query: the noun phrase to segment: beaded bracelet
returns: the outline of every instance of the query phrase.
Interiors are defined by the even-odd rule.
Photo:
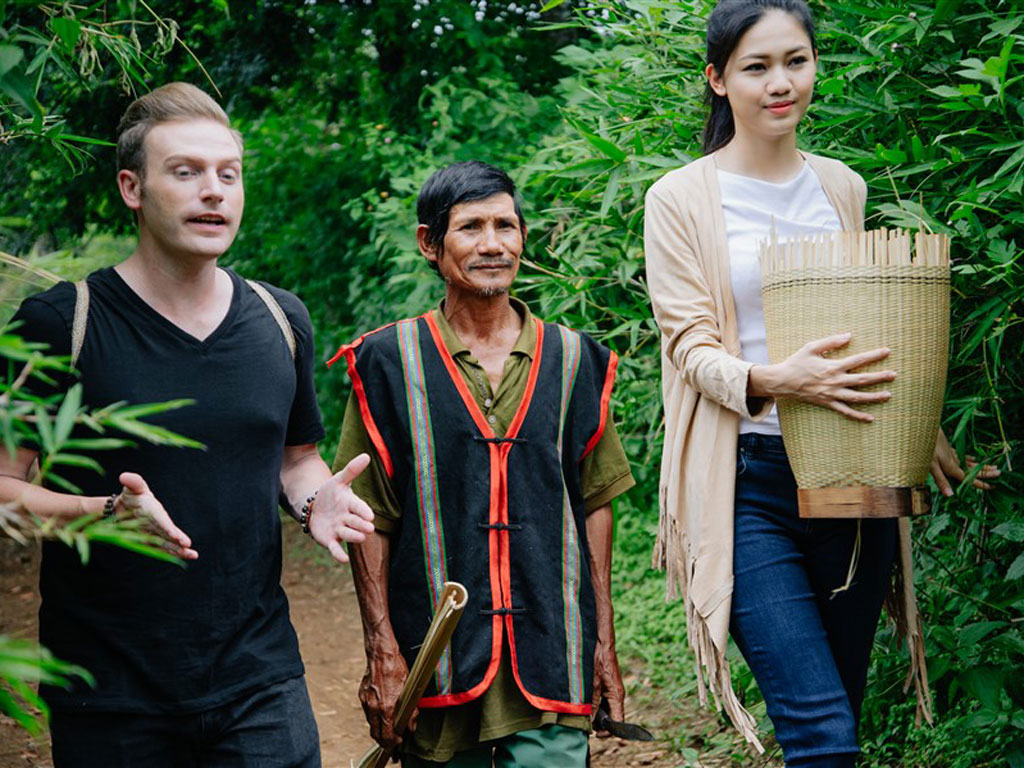
[[[302,507],[299,514],[299,522],[302,530],[306,535],[311,535],[310,526],[311,518],[313,510],[313,504],[317,494],[316,492],[307,498],[305,503]]]
[[[105,519],[114,516],[117,501],[120,495],[119,493],[112,493],[106,500],[104,504],[102,515]]]

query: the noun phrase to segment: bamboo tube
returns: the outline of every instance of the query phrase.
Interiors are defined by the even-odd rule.
[[[435,614],[400,694],[396,707],[394,728],[397,734],[404,733],[419,700],[422,696],[444,650],[449,642],[468,600],[468,594],[464,586],[456,582],[446,582]],[[375,744],[358,762],[358,768],[384,768],[390,760],[392,750],[386,750]]]

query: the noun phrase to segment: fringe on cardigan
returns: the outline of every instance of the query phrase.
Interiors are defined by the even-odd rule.
[[[663,503],[659,523],[659,530],[653,554],[653,567],[666,572],[667,599],[672,600],[681,594],[685,606],[688,643],[696,658],[698,696],[701,705],[707,706],[707,692],[710,688],[717,710],[724,710],[741,735],[761,753],[765,751],[756,734],[756,721],[740,702],[732,686],[729,666],[724,649],[717,649],[707,624],[696,610],[688,591],[693,565],[689,559],[686,537],[679,529],[674,515],[667,514]],[[910,658],[910,665],[904,684],[905,694],[913,684],[916,697],[915,724],[919,726],[922,720],[933,725],[932,697],[929,689],[924,639],[913,584],[913,567],[909,518],[899,518],[899,556],[885,607],[901,638],[906,644]]]
[[[904,684],[904,694],[914,685],[916,698],[915,724],[920,725],[923,718],[929,725],[933,724],[932,698],[929,688],[924,638],[913,585],[913,564],[911,546],[911,518],[904,517],[899,519],[899,550],[898,567],[894,569],[892,585],[885,604],[887,613],[893,622],[900,637],[905,643],[910,657],[910,665]]]
[[[708,705],[708,691],[709,687],[717,710],[724,710],[732,723],[746,740],[762,755],[765,750],[757,736],[756,721],[739,700],[732,685],[729,666],[724,649],[719,649],[715,644],[708,626],[689,597],[689,585],[692,567],[687,554],[688,549],[685,537],[677,528],[674,516],[663,513],[660,517],[659,530],[653,557],[653,566],[667,573],[667,599],[673,599],[682,593],[686,615],[688,644],[695,656],[699,701],[702,706]]]

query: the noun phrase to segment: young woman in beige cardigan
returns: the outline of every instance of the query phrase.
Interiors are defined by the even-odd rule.
[[[744,736],[761,750],[753,719],[733,693],[725,653],[730,632],[755,675],[788,766],[852,768],[858,753],[856,732],[874,632],[896,560],[906,585],[893,603],[910,650],[921,712],[930,718],[921,634],[910,579],[909,526],[890,520],[864,520],[860,530],[862,553],[854,580],[842,590],[859,530],[855,520],[799,520],[796,493],[774,412],[774,398],[789,397],[811,402],[865,423],[874,418],[861,407],[888,399],[890,393],[863,389],[894,380],[897,372],[861,370],[888,357],[886,348],[843,357],[847,333],[812,341],[786,361],[772,366],[766,354],[755,245],[774,229],[781,237],[864,227],[865,181],[842,163],[797,150],[795,130],[812,97],[817,58],[813,22],[804,0],[722,0],[708,19],[706,71],[711,112],[704,135],[705,157],[666,175],[651,188],[646,199],[645,241],[649,290],[662,337],[663,391],[666,425],[660,489],[661,522],[655,559],[668,571],[670,592],[681,586],[686,606],[689,642],[697,657],[702,702],[706,684]],[[941,492],[952,494],[947,476],[964,478],[955,454],[941,435],[932,471]]]

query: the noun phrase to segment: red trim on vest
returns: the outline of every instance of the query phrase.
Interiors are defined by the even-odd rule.
[[[349,366],[348,371],[353,383],[353,389],[356,395],[364,425],[371,440],[380,458],[388,478],[394,478],[394,466],[389,452],[381,434],[370,411],[364,385],[356,367],[355,352],[353,348],[344,353]]]
[[[493,681],[500,663],[503,626],[507,625],[513,672],[518,685],[522,689],[516,664],[516,655],[510,614],[502,623],[500,615],[492,617],[492,647],[491,658],[483,680],[471,689],[462,693],[421,698],[417,705],[424,708],[438,708],[466,703],[475,699],[484,693]],[[509,532],[492,529],[489,534],[490,563],[489,570],[493,609],[512,608],[510,576]],[[489,448],[490,466],[490,480],[489,523],[508,523],[507,460],[513,443],[490,444]],[[465,406],[484,437],[493,439],[494,433],[484,417],[450,353],[444,344],[433,311],[423,315],[445,367]],[[516,413],[505,436],[514,439],[525,420],[535,389],[540,367],[544,330],[544,324],[536,317],[537,339],[525,391]],[[575,705],[533,697],[523,691],[528,700],[545,704],[542,708],[550,711],[589,714],[591,705]]]
[[[544,324],[538,319],[534,318],[536,327],[536,340],[532,363],[523,397],[518,409],[509,427],[506,437],[515,437],[521,427],[532,400],[539,372],[544,332]],[[504,444],[510,449],[512,444]],[[507,449],[505,455],[507,456]]]
[[[540,710],[569,714],[591,716],[593,707],[592,703],[574,704],[540,697],[533,695],[527,691],[519,676],[516,650],[512,620],[512,616],[507,616],[506,620],[510,646],[513,675],[519,689],[530,704]]]
[[[611,352],[600,403],[600,410],[601,414],[599,424],[595,433],[588,442],[581,457],[581,461],[594,450],[604,432],[607,422],[610,399],[615,379],[619,359],[615,352]]]
[[[450,353],[444,345],[440,331],[435,319],[433,311],[423,315],[426,321],[433,340],[452,381],[456,387],[468,411],[485,438],[494,438],[494,434],[475,401],[466,382],[460,373]]]
[[[345,352],[350,349],[354,350],[361,344],[365,338],[373,334],[386,329],[398,323],[392,322],[374,330],[363,334],[351,343],[343,345],[339,348],[335,355],[325,362],[328,368],[329,368],[342,357]]]
[[[513,627],[513,617],[509,614],[505,619],[506,630],[508,634],[513,676],[518,687],[529,703],[538,709],[568,714],[591,715],[592,704],[588,703],[578,705],[536,696],[527,691],[520,677],[518,669],[518,659]],[[502,543],[503,589],[510,593],[510,561],[509,540],[506,532]],[[531,369],[523,402],[529,402],[533,396],[540,365],[534,365]],[[507,457],[502,466],[503,472],[503,522],[508,523],[507,495]],[[538,336],[533,362],[538,363],[541,353],[544,325],[538,320]],[[521,408],[510,432],[517,431],[525,418],[525,409]],[[606,381],[606,391],[610,397],[610,389]],[[512,444],[504,444],[504,448],[510,449]],[[603,417],[599,431],[603,428]],[[602,403],[606,402],[603,392]]]
[[[500,663],[501,645],[503,640],[501,616],[496,614],[492,618],[492,648],[490,662],[483,678],[477,685],[465,692],[421,698],[417,705],[422,708],[439,708],[467,703],[479,697],[489,688],[495,677]],[[492,600],[492,609],[497,610],[502,606],[501,595],[499,588],[499,573],[497,553],[499,542],[497,530],[493,529],[489,531],[489,565]],[[498,471],[499,461],[497,456],[498,446],[492,443],[489,447],[490,461],[490,512],[489,521],[493,523],[498,522],[496,512],[499,506],[497,499],[500,475]],[[439,346],[443,358],[448,352],[443,346]],[[455,375],[461,377],[456,370]]]
[[[376,424],[369,407],[364,385],[356,367],[356,359],[355,350],[360,345],[367,334],[365,334],[350,344],[341,346],[338,351],[327,363],[328,368],[341,357],[345,357],[348,368],[348,372],[353,384],[353,390],[356,396],[364,426],[380,458],[388,478],[392,478],[394,474],[394,466],[388,449]]]

